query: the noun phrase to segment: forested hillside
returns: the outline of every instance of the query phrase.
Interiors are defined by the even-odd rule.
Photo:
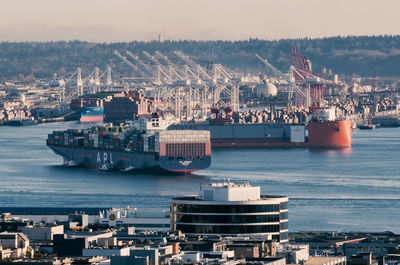
[[[141,51],[145,50],[152,54],[157,50],[173,58],[172,51],[181,50],[202,65],[206,66],[207,62],[221,63],[232,69],[247,73],[251,72],[256,73],[263,71],[263,64],[254,56],[256,52],[282,71],[287,72],[291,63],[290,52],[290,46],[298,46],[301,52],[312,61],[314,71],[319,72],[325,67],[341,75],[350,76],[354,74],[364,76],[372,76],[375,68],[378,76],[400,77],[400,36],[363,36],[361,37],[337,37],[317,39],[290,39],[271,41],[252,39],[244,41],[183,41],[147,42],[114,43],[108,44],[76,41],[66,42],[30,42],[16,43],[6,42],[0,43],[0,80],[28,80],[34,78],[50,78],[56,73],[61,76],[74,72],[77,66],[91,71],[96,66],[103,69],[108,65],[126,76],[132,76],[132,70],[127,66],[114,54],[114,49],[122,52],[128,50],[141,56]]]

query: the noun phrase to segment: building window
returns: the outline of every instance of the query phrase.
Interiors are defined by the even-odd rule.
[[[221,215],[203,215],[181,214],[174,214],[175,218],[174,219],[175,222],[190,223],[262,223],[279,222],[279,215]]]
[[[279,204],[265,205],[202,205],[180,204],[175,204],[173,208],[175,212],[201,213],[251,213],[274,212],[279,212],[280,206]]]
[[[284,230],[288,229],[288,222],[282,222],[284,223],[280,223],[280,230]]]
[[[252,226],[248,225],[240,226],[231,226],[223,225],[219,226],[211,225],[185,225],[177,224],[176,227],[177,230],[181,230],[184,233],[207,234],[236,234],[259,233],[268,233],[279,232],[279,225],[256,225]]]
[[[287,220],[288,218],[288,212],[281,212],[280,215],[280,219],[283,220]]]

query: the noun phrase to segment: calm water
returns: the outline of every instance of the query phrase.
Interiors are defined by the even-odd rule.
[[[188,176],[164,176],[131,174],[62,167],[62,159],[45,146],[45,140],[50,131],[82,126],[73,122],[63,123],[42,124],[30,127],[0,127],[0,206],[5,207],[123,207],[128,205],[140,208],[168,208],[170,196],[198,193],[199,184],[227,179],[239,183],[247,182],[261,186],[262,193],[286,195],[290,197],[289,220],[291,231],[309,230],[374,231],[390,230],[399,233],[400,207],[400,129],[381,129],[370,131],[358,131],[353,134],[353,149],[341,151],[312,151],[305,149],[276,149],[272,150],[260,149],[220,150],[213,152],[212,166],[208,169]]]

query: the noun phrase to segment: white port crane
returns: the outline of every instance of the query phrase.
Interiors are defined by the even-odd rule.
[[[131,62],[124,56],[120,54],[116,49],[114,52],[115,56],[116,55],[124,62],[131,67],[132,67],[135,72],[140,76],[144,78],[146,77],[146,73],[145,73],[139,68]],[[107,80],[108,82],[108,79]]]
[[[145,51],[143,51],[144,56],[145,55],[156,65],[157,69],[157,80],[160,81],[161,81],[160,74],[161,73],[164,77],[163,81],[164,79],[167,83],[171,84],[173,82],[171,74],[167,72],[168,70],[165,66],[160,63],[156,58]]]
[[[150,76],[154,77],[155,75],[155,73],[153,69],[152,69],[140,59],[140,58],[129,51],[126,51],[127,54],[133,59],[137,62],[147,71]]]
[[[287,74],[284,74],[272,65],[268,60],[263,58],[256,53],[255,56],[263,63],[264,63],[268,70],[270,70],[270,71],[274,77],[280,78],[285,80],[288,81],[288,77]]]
[[[239,111],[239,89],[237,77],[238,75],[233,71],[219,64],[215,65],[214,69],[207,69],[196,63],[188,56],[178,50],[173,53],[177,56],[172,60],[158,51],[153,55],[144,50],[142,58],[126,50],[126,54],[136,62],[133,63],[117,51],[114,53],[127,64],[150,80],[155,84],[155,101],[152,107],[154,110],[161,109],[173,112],[178,119],[191,119],[194,117],[205,117],[210,109],[218,105],[224,105],[228,103],[235,111]]]
[[[194,71],[193,70],[198,72],[198,76],[200,79],[200,73],[208,80],[212,80],[212,77],[208,74],[206,70],[198,64],[195,63],[191,58],[180,51],[175,51],[174,53],[186,63],[187,63],[187,65],[193,69],[190,70]]]
[[[280,71],[276,68],[270,63],[268,61],[257,54],[254,55],[260,60],[260,61],[264,63],[266,67],[270,70],[273,76],[284,80],[288,82],[289,86],[288,93],[288,101],[291,102],[293,95],[293,94],[295,90],[297,94],[298,92],[308,100],[305,101],[310,102],[311,101],[309,91],[304,91],[297,86],[295,80],[294,73],[298,73],[301,77],[302,75],[294,66],[290,66],[290,68],[288,74],[285,74]],[[309,102],[308,104],[307,106],[309,106]]]
[[[168,66],[170,71],[175,74],[177,78],[181,80],[188,79],[188,78],[181,75],[183,74],[179,72],[179,67],[178,67],[166,56],[160,52],[158,51],[155,52],[155,57],[156,57],[160,58],[166,62]]]

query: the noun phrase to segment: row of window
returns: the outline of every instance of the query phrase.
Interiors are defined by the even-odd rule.
[[[162,228],[166,228],[170,227],[170,224],[128,224],[124,223],[126,224],[121,224],[117,223],[116,226],[117,227],[135,227],[139,228],[144,227],[149,227]]]
[[[287,232],[282,232],[281,234],[280,232],[280,237],[279,241],[287,241],[289,238],[289,233]],[[272,238],[274,239],[274,235]]]
[[[281,230],[285,230],[288,229],[288,222],[283,222],[281,223],[280,224],[280,228]]]
[[[288,220],[289,215],[288,212],[281,212],[280,215],[280,220]]]
[[[280,204],[280,208],[281,210],[285,210],[288,209],[288,202],[281,202]]]
[[[279,215],[195,215],[175,214],[171,214],[171,218],[173,222],[194,223],[260,223],[279,222],[280,220]]]
[[[280,204],[266,205],[200,205],[180,204],[176,204],[172,203],[171,206],[171,212],[177,212],[200,213],[250,213],[273,212],[280,212]],[[287,203],[286,206],[287,208]]]
[[[259,233],[265,233],[280,232],[280,225],[264,225],[242,226],[228,226],[224,225],[220,226],[206,225],[193,225],[173,224],[173,230],[180,230],[184,233],[208,234],[236,234]]]

